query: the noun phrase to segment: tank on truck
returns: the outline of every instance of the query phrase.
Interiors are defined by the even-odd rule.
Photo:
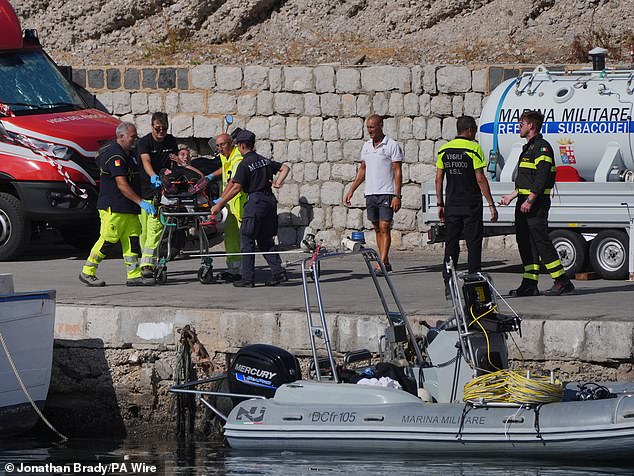
[[[634,71],[605,68],[605,50],[592,50],[594,68],[571,71],[552,71],[543,65],[503,82],[492,90],[482,108],[478,138],[483,151],[489,151],[490,159],[487,168],[491,175],[491,190],[496,200],[513,190],[518,161],[526,141],[519,137],[519,116],[527,109],[539,110],[545,117],[542,133],[553,147],[558,179],[552,192],[549,224],[551,235],[567,273],[574,277],[578,272],[595,271],[605,279],[627,279],[630,266],[630,219],[622,203],[629,202],[634,193],[634,150],[633,137]],[[423,220],[431,226],[430,239],[440,237],[433,184],[424,184]],[[514,233],[514,206],[498,208],[499,218],[496,224],[485,223],[485,234],[490,237]]]

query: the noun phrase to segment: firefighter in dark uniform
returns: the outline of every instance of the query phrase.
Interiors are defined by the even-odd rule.
[[[251,131],[241,130],[235,138],[236,145],[243,158],[229,184],[223,192],[219,200],[211,209],[211,215],[216,214],[235,196],[242,191],[248,194],[240,229],[241,237],[241,253],[254,253],[256,242],[260,252],[274,252],[274,242],[273,238],[277,233],[278,224],[277,209],[277,201],[271,189],[281,187],[290,170],[287,165],[267,159],[255,152],[255,136]],[[287,274],[281,263],[281,259],[278,253],[263,254],[272,272],[272,276],[264,285],[274,286],[288,280]],[[255,256],[251,254],[242,255],[241,273],[242,279],[232,284],[237,287],[254,287]],[[272,180],[276,174],[277,178]]]
[[[540,257],[546,269],[554,280],[553,286],[542,294],[556,296],[575,293],[575,287],[566,275],[557,253],[548,234],[548,215],[551,203],[550,194],[555,182],[555,166],[553,149],[540,133],[544,117],[539,111],[525,111],[520,118],[520,136],[528,141],[523,148],[520,156],[515,184],[515,191],[502,197],[500,205],[508,205],[513,199],[517,198],[515,213],[516,238],[524,269],[523,279],[519,287],[511,292],[511,296],[538,296],[539,291],[537,286],[540,266],[539,261]]]
[[[484,170],[486,163],[482,149],[475,139],[477,128],[475,118],[468,116],[463,116],[457,119],[457,137],[441,147],[438,155],[436,177],[435,181],[439,219],[445,223],[447,234],[445,244],[444,264],[449,263],[450,258],[456,266],[460,252],[459,241],[463,233],[467,245],[468,253],[468,273],[480,272],[481,264],[482,241],[484,232],[482,194],[488,202],[491,215],[491,222],[496,222],[498,217],[496,208]],[[446,295],[448,294],[449,273],[444,265],[443,272]],[[446,175],[447,180],[445,199],[443,201],[443,181]]]
[[[102,260],[113,250],[117,243],[121,243],[122,253],[126,268],[128,286],[154,285],[154,279],[149,280],[142,278],[139,266],[141,224],[138,217],[141,209],[152,216],[157,212],[151,203],[142,200],[140,196],[141,190],[139,175],[139,163],[132,150],[137,140],[137,131],[134,125],[125,121],[116,128],[116,140],[109,143],[100,149],[97,159],[100,169],[100,187],[97,205],[101,222],[100,235],[83,267],[78,279],[88,286],[105,286],[105,282],[96,276],[97,269]]]

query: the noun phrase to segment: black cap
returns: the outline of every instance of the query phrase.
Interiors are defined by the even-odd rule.
[[[243,129],[239,127],[236,127],[230,134],[231,137],[234,142],[236,138],[239,133],[243,131]]]
[[[245,129],[246,130],[241,130],[235,137],[234,139],[236,143],[255,143],[256,137],[254,133]]]

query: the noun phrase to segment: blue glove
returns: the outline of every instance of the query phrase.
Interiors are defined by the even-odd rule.
[[[144,200],[142,200],[139,205],[148,215],[155,215],[156,213],[156,209],[153,204]]]
[[[214,205],[220,202],[221,200],[221,198],[216,198],[218,199],[214,199],[213,202]]]
[[[161,180],[159,176],[155,174],[150,177],[150,181],[153,187],[156,188],[160,188],[161,186]]]
[[[211,173],[205,176],[205,178],[210,182],[214,180],[215,176],[214,177],[213,173]]]

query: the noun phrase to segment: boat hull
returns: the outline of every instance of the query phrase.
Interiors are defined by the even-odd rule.
[[[52,363],[54,328],[55,300],[55,291],[16,293],[0,295],[0,330],[6,349],[0,345],[0,438],[20,433],[29,429],[37,422],[38,416],[32,406],[31,401],[40,408],[44,406],[50,383]],[[28,392],[27,396],[14,372],[9,356],[15,365],[21,380]]]
[[[500,407],[473,407],[468,405],[427,403],[403,391],[354,385],[310,382],[281,386],[274,399],[242,401],[230,414],[225,429],[225,435],[232,448],[239,449],[349,452],[374,450],[398,452],[416,452],[420,455],[506,456],[550,459],[564,456],[586,460],[630,458],[634,447],[634,398],[627,394],[603,400],[550,403],[536,408]]]

